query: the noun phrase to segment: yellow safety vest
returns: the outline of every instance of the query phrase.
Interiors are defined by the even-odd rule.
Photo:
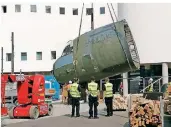
[[[109,83],[104,84],[106,89],[105,92],[104,96],[105,94],[105,97],[113,97],[113,88],[112,90],[113,84],[108,82]]]
[[[149,92],[153,92],[153,89],[152,84],[149,88]]]
[[[78,84],[77,83],[73,83],[70,87],[70,93],[71,97],[76,97],[74,98],[79,97],[80,97],[80,92],[78,90]]]
[[[88,83],[88,90],[91,96],[96,97],[98,96],[98,84],[94,82],[90,82],[92,83]]]

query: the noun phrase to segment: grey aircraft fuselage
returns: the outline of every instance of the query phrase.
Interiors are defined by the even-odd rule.
[[[135,43],[132,34],[128,25],[126,21],[122,20],[117,22],[109,24],[93,30],[81,35],[79,38],[79,42],[77,44],[77,38],[70,42],[65,48],[61,57],[57,59],[53,66],[53,71],[54,75],[58,81],[58,82],[63,83],[67,83],[70,79],[71,81],[75,77],[79,78],[80,82],[86,82],[90,81],[90,77],[93,76],[98,80],[102,79],[106,77],[112,76],[126,72],[135,70],[139,69],[140,66],[139,57]]]

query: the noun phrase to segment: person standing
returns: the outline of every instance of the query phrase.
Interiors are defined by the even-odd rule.
[[[105,83],[103,87],[104,94],[106,107],[107,107],[107,116],[106,114],[107,117],[112,116],[113,116],[113,84],[109,82],[109,78],[105,78]]]
[[[148,85],[149,83],[148,88],[148,92],[153,92],[153,82],[152,84],[153,80],[151,77],[148,81]]]
[[[124,96],[123,95],[123,83],[121,82],[119,87],[119,91],[120,95]]]
[[[71,98],[70,91],[70,87],[72,83],[72,81],[70,79],[68,86],[67,84],[68,92],[68,97],[67,102],[68,100],[68,105],[72,104],[71,103]]]
[[[99,88],[98,84],[96,82],[95,84],[95,79],[92,75],[91,80],[91,81],[92,82],[88,83],[88,91],[89,99],[88,97],[89,101],[89,119],[93,118],[93,105],[94,107],[94,119],[98,119],[100,117],[96,116],[98,115],[98,109],[97,108],[99,103],[98,102]]]
[[[66,104],[68,93],[66,88],[67,84],[65,83],[62,87],[62,103],[65,104]]]
[[[75,115],[75,107],[76,109],[76,117],[80,117],[80,104],[79,100],[80,102],[81,93],[81,89],[78,83],[80,81],[76,78],[74,78],[74,82],[70,87],[69,94],[70,92],[72,103],[72,112],[71,117],[74,117]]]

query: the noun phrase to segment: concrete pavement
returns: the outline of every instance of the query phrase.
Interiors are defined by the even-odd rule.
[[[89,126],[94,127],[104,127],[108,126],[113,127],[111,126],[118,127],[129,127],[127,122],[128,120],[128,118],[124,115],[127,113],[123,112],[117,113],[119,112],[114,113],[114,116],[110,117],[105,117],[105,112],[101,111],[100,112],[99,117],[101,118],[97,119],[92,119],[90,120],[89,121],[87,112],[83,113],[82,113],[80,118],[71,118],[69,114],[64,115],[60,116],[52,117],[44,119],[32,120],[31,121],[23,122],[12,124],[7,125],[6,127],[58,127],[56,126],[63,127],[85,127]]]
[[[52,127],[61,126],[66,127],[72,124],[73,127],[78,126],[78,125],[82,127],[90,125],[95,127],[98,126],[98,127],[105,126],[105,124],[108,124],[112,126],[118,125],[115,127],[121,127],[125,126],[126,127],[125,123],[128,121],[127,114],[127,112],[114,112],[114,116],[112,117],[106,118],[104,115],[107,113],[103,110],[105,106],[104,104],[100,104],[98,108],[99,110],[99,117],[101,117],[97,120],[89,120],[88,117],[88,111],[89,109],[88,104],[81,104],[80,110],[81,116],[80,118],[70,118],[71,108],[71,106],[59,104],[55,104],[57,105],[54,105],[54,112],[52,116],[48,116],[42,117],[36,120],[26,119],[7,119],[3,120],[3,124],[7,125],[5,126],[8,127],[48,127],[46,126]]]

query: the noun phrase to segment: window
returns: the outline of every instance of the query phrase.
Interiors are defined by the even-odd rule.
[[[78,8],[73,8],[73,15],[78,15]]]
[[[26,61],[27,59],[27,53],[25,52],[21,52],[21,61]]]
[[[64,7],[60,7],[60,11],[59,9],[60,13],[61,14],[65,14],[65,8]]]
[[[47,6],[45,7],[46,9],[46,13],[51,13],[51,6]]]
[[[51,57],[52,61],[54,59],[56,59],[56,51],[51,51]]]
[[[7,13],[7,6],[2,6],[2,11],[3,13]]]
[[[68,55],[72,53],[73,51],[73,45],[72,48],[69,44],[68,47],[67,45],[63,51],[62,56]]]
[[[92,8],[86,8],[86,15],[91,15],[93,10]]]
[[[6,61],[11,61],[12,57],[12,54],[10,53],[6,53]]]
[[[100,14],[105,14],[105,7],[100,7]]]
[[[42,52],[36,52],[36,60],[42,60]]]
[[[30,11],[33,12],[37,12],[37,8],[36,5],[30,5]]]
[[[21,5],[15,5],[15,12],[21,12]]]

